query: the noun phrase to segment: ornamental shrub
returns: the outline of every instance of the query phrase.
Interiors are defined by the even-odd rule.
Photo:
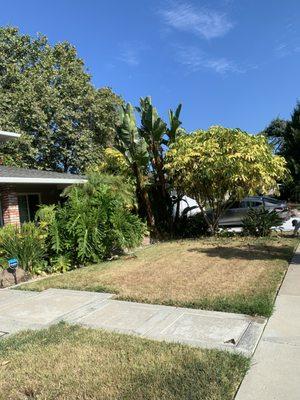
[[[28,222],[19,227],[12,225],[7,225],[0,229],[0,250],[4,258],[17,258],[19,262],[19,266],[27,272],[35,274],[42,272],[46,268],[46,264],[44,258],[46,254],[45,234],[41,227],[36,226],[33,222]]]
[[[243,227],[243,234],[248,235],[260,237],[269,236],[271,232],[271,227],[282,226],[282,220],[276,211],[272,210],[272,212],[264,207],[260,207],[256,209],[250,208],[246,216],[242,219]]]
[[[74,266],[91,262],[97,262],[110,257],[117,252],[122,252],[126,248],[136,247],[141,242],[145,232],[145,224],[135,215],[131,212],[126,183],[122,185],[119,178],[111,177],[109,184],[107,177],[103,179],[92,177],[87,183],[70,187],[65,193],[66,202],[61,206],[47,206],[40,209],[37,216],[40,225],[47,232],[50,256],[55,259],[60,255],[64,255],[71,260]],[[117,189],[114,183],[118,185]]]
[[[195,238],[203,236],[208,235],[209,228],[207,223],[202,213],[198,213],[190,216],[184,213],[179,219],[176,228],[176,237],[181,238]]]

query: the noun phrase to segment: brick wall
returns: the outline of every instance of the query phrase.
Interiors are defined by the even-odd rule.
[[[9,224],[20,225],[20,220],[17,194],[15,188],[12,186],[0,186],[2,211],[3,221],[4,225]]]

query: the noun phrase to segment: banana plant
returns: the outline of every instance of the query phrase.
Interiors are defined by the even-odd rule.
[[[180,103],[175,111],[169,110],[169,127],[167,131],[167,139],[163,139],[163,143],[168,149],[171,144],[175,142],[177,136],[186,132],[181,126],[182,122],[180,120],[180,114],[182,107]],[[180,205],[182,200],[185,194],[178,191],[176,191],[176,196],[173,196],[172,209],[172,211],[175,205],[175,214],[172,220],[172,225],[171,230],[174,231],[174,227],[178,223],[180,216]],[[173,187],[172,180],[171,182],[169,178],[169,183],[171,187]]]
[[[163,169],[163,152],[161,144],[162,144],[163,137],[166,133],[167,127],[166,123],[159,117],[156,108],[152,104],[150,96],[140,100],[140,108],[138,108],[141,114],[141,125],[140,132],[142,136],[145,140],[147,144],[153,173],[158,180],[161,186],[162,191],[165,192],[165,181]]]
[[[147,143],[152,169],[155,183],[157,196],[161,201],[157,202],[157,206],[159,209],[157,213],[162,220],[163,224],[169,231],[172,230],[173,220],[173,203],[169,191],[170,185],[164,169],[164,152],[175,139],[181,123],[179,119],[181,109],[181,105],[179,105],[174,113],[171,109],[169,112],[169,119],[170,127],[168,128],[166,123],[160,118],[156,109],[152,104],[151,97],[140,98],[140,107],[135,108],[140,112],[141,118],[141,126],[140,130],[142,137],[144,137]]]
[[[134,113],[134,109],[130,103],[128,103],[120,109],[119,119],[120,123],[117,129],[117,148],[125,157],[128,163],[131,168],[136,180],[136,192],[139,203],[142,206],[139,208],[145,211],[148,225],[154,234],[156,229],[155,225],[155,221],[147,189],[147,177],[146,175],[149,163],[149,156],[147,143],[144,137],[142,137],[138,128],[137,128],[135,115]]]
[[[179,129],[182,123],[179,119],[182,106],[180,103],[175,111],[175,114],[170,108],[169,113],[169,121],[170,127],[167,131],[168,140],[167,143],[164,144],[169,145],[174,142],[179,131]]]
[[[164,165],[164,157],[165,151],[175,139],[180,130],[181,123],[180,119],[181,105],[179,105],[175,111],[169,110],[169,127],[159,116],[157,110],[152,104],[151,97],[140,98],[140,106],[134,109],[130,103],[120,109],[120,121],[117,131],[117,149],[122,152],[131,168],[136,179],[136,189],[138,201],[141,206],[140,211],[145,209],[148,225],[153,232],[164,231],[172,231],[174,223],[173,218],[173,201],[170,193],[171,183],[165,172]],[[135,115],[135,111],[139,112],[141,120],[141,126],[137,127]],[[149,180],[153,182],[149,186]]]

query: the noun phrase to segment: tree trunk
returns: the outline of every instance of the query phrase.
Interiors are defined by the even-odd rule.
[[[196,199],[198,205],[205,220],[210,230],[212,235],[214,236],[216,232],[215,222],[213,218],[211,222],[207,215],[205,211],[204,207],[199,200],[200,199]],[[196,198],[196,196],[194,197]]]
[[[152,210],[151,203],[149,198],[148,193],[142,181],[142,178],[141,173],[136,163],[133,163],[132,167],[133,169],[134,174],[136,178],[136,185],[137,197],[142,203],[142,207],[145,211],[146,215],[147,224],[150,229],[151,233],[156,236],[157,236],[157,232],[155,223],[155,219]]]
[[[155,184],[160,194],[161,201],[159,203],[159,207],[161,211],[160,214],[166,226],[169,233],[172,233],[173,227],[173,216],[168,207],[170,203],[170,199],[169,194],[167,188],[167,184],[164,171],[164,167],[163,160],[160,153],[158,148],[157,143],[152,143],[152,148],[153,158],[152,165],[153,169],[156,174],[159,182]]]

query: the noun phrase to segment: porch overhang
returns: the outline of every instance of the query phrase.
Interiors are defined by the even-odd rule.
[[[45,171],[33,169],[29,169],[12,167],[2,166],[0,164],[0,184],[10,185],[21,184],[36,184],[43,185],[41,184],[56,185],[64,185],[81,184],[87,181],[86,177],[68,173],[62,173],[50,171]]]
[[[20,137],[20,134],[13,132],[1,131],[0,129],[0,143],[2,143],[12,139],[16,139]]]
[[[50,178],[36,178],[14,177],[1,177],[0,175],[0,184],[53,184],[59,184],[66,185],[83,183],[87,181],[88,180],[84,178],[70,179],[65,178],[67,179],[58,178],[60,179]]]

